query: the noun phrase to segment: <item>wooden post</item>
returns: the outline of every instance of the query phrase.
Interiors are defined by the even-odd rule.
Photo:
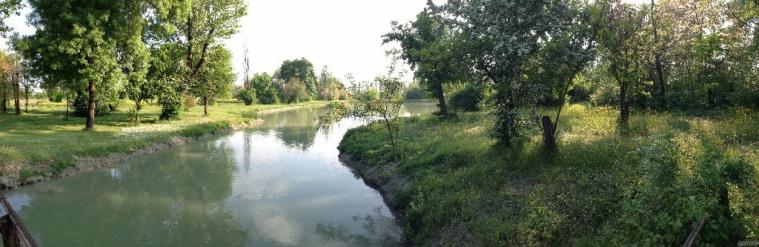
[[[15,227],[13,222],[10,217],[10,215],[6,215],[0,218],[0,234],[2,234],[3,242],[4,247],[19,247],[20,245],[18,234]]]
[[[17,247],[21,246],[30,247],[36,247],[38,246],[20,219],[20,218],[7,200],[4,195],[0,195],[0,204],[7,214],[0,218],[0,234],[2,234],[3,242],[4,246],[9,247]]]

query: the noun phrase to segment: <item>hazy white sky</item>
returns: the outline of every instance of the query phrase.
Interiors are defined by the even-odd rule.
[[[233,62],[238,75],[242,76],[243,46],[247,44],[252,62],[251,69],[255,72],[274,72],[284,60],[305,57],[313,63],[318,74],[325,65],[340,78],[351,72],[357,80],[369,80],[380,74],[384,74],[390,62],[384,52],[393,46],[383,46],[381,36],[389,31],[391,21],[396,20],[403,22],[409,21],[424,8],[426,0],[248,0],[248,16],[242,18],[240,32],[229,40],[224,42],[234,55]],[[14,16],[8,22],[20,34],[30,34],[34,30],[25,24],[25,16],[30,10],[25,9],[20,16]],[[648,0],[627,0],[631,2],[645,2]],[[445,0],[434,0],[439,3]]]

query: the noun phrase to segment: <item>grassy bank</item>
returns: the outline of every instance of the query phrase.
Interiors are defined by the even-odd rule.
[[[32,176],[51,176],[68,167],[75,166],[75,157],[98,157],[113,153],[130,153],[154,144],[168,141],[174,137],[196,137],[249,123],[259,114],[296,107],[322,106],[324,102],[312,102],[289,105],[262,105],[246,106],[235,101],[221,102],[211,107],[208,117],[203,116],[202,106],[198,106],[182,113],[182,120],[168,121],[157,121],[161,107],[154,105],[146,106],[141,115],[142,125],[133,126],[126,111],[132,107],[128,101],[120,104],[118,111],[96,118],[96,132],[82,132],[85,118],[73,117],[65,121],[65,104],[42,101],[30,104],[30,112],[20,116],[0,113],[0,164],[4,173],[20,173],[21,178]]]
[[[365,166],[385,166],[383,178],[373,180],[404,185],[388,187],[396,191],[383,191],[404,215],[404,223],[410,242],[421,245],[471,245],[475,246],[530,245],[584,245],[599,246],[634,245],[651,246],[682,245],[695,222],[706,217],[706,225],[699,235],[698,244],[735,245],[736,241],[759,240],[759,176],[759,113],[747,110],[732,110],[701,116],[669,114],[637,113],[631,119],[629,130],[622,136],[616,125],[616,110],[601,108],[588,108],[582,105],[568,106],[562,120],[558,153],[550,154],[542,149],[538,129],[518,144],[510,147],[499,147],[489,135],[493,119],[485,113],[461,114],[457,118],[442,120],[433,116],[404,119],[400,126],[400,160],[394,163],[383,126],[375,124],[349,131],[340,146],[341,152],[349,154]],[[361,168],[358,173],[368,170]]]

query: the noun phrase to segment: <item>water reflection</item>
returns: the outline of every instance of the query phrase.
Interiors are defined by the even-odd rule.
[[[338,159],[337,146],[346,130],[364,123],[347,118],[325,130],[315,127],[319,114],[318,110],[308,109],[277,113],[264,116],[266,123],[260,127],[205,142],[193,144],[136,159],[115,168],[23,188],[9,193],[9,197],[36,239],[44,246],[388,246],[400,242],[401,232],[379,194],[356,179]]]
[[[357,215],[353,217],[354,222],[361,225],[363,229],[373,235],[381,237],[374,239],[370,239],[363,235],[353,234],[348,227],[343,224],[336,225],[332,223],[320,223],[316,225],[315,233],[319,234],[326,240],[339,242],[349,246],[400,246],[400,245],[394,234],[398,229],[392,223],[395,219],[382,214],[382,208],[375,208],[374,214],[368,214],[363,216]],[[392,228],[387,228],[389,226]]]
[[[207,144],[183,147],[179,152],[165,152],[106,171],[107,176],[88,175],[35,186],[13,193],[10,198],[19,210],[40,245],[54,246],[176,246],[185,244],[239,246],[246,242],[245,232],[230,214],[219,202],[231,194],[232,174],[236,168],[230,156],[231,150],[224,145]],[[202,161],[194,158],[192,154],[210,154]],[[184,162],[160,162],[165,160],[181,160]]]

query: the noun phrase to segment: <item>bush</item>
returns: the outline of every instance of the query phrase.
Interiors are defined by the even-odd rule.
[[[187,94],[183,96],[183,102],[184,110],[187,111],[188,111],[197,105],[197,97],[194,96],[189,94]]]
[[[162,107],[162,111],[160,117],[161,120],[174,120],[180,118],[180,112],[182,108],[182,103],[179,96],[173,93],[168,93],[163,95],[159,98],[158,102]]]
[[[480,111],[482,108],[481,104],[485,96],[483,88],[479,86],[473,84],[469,84],[462,89],[454,93],[450,98],[450,104],[453,110],[458,110],[462,111],[471,112]]]
[[[236,96],[237,99],[241,101],[246,105],[250,105],[254,104],[257,100],[256,97],[256,93],[254,89],[250,89],[248,90],[243,90],[239,92]]]
[[[618,94],[619,90],[617,84],[603,84],[596,88],[590,97],[592,104],[596,106],[614,106],[618,104]]]
[[[279,96],[275,87],[269,87],[264,90],[259,92],[255,92],[257,93],[258,102],[262,104],[275,104],[279,103]]]
[[[241,112],[241,116],[246,119],[257,119],[260,115],[259,111],[257,110],[247,110],[249,111],[245,111]]]
[[[584,86],[579,85],[575,85],[569,92],[570,103],[575,103],[589,101],[590,99],[590,89]]]
[[[295,79],[285,84],[283,92],[283,99],[288,103],[298,103],[302,101],[306,101],[310,100],[310,96],[306,89],[305,85],[301,80]]]

